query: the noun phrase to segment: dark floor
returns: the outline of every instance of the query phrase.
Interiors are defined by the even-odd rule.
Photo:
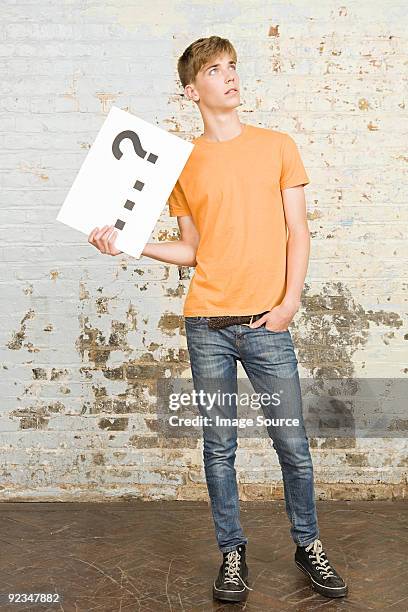
[[[57,593],[63,596],[62,604],[3,604],[0,610],[48,610],[98,612],[244,610],[250,611],[369,610],[408,611],[408,522],[407,503],[403,501],[317,502],[321,540],[330,560],[349,585],[349,596],[337,600],[329,599],[312,591],[305,577],[293,562],[295,546],[291,538],[283,501],[263,502],[241,502],[241,521],[249,541],[247,555],[252,590],[245,605],[223,604],[212,600],[212,584],[222,559],[215,540],[210,509],[206,502],[131,502],[114,503],[0,503],[0,593]]]

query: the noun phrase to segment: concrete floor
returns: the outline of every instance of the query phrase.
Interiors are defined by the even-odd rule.
[[[283,501],[259,502],[241,502],[241,521],[248,540],[247,559],[252,590],[245,604],[223,604],[212,600],[212,584],[223,558],[216,544],[210,508],[206,502],[154,502],[133,501],[104,503],[0,503],[0,593],[52,593],[62,595],[62,601],[51,605],[2,603],[1,610],[56,610],[70,612],[200,611],[244,609],[248,611],[375,610],[408,611],[408,520],[407,503],[403,501],[317,501],[321,540],[330,561],[348,583],[349,596],[336,600],[326,598],[312,591],[305,576],[298,570],[293,561],[295,546],[291,538]]]

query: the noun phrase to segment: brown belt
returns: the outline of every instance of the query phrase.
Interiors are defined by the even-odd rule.
[[[260,318],[269,311],[265,311],[259,314],[250,315],[230,316],[224,316],[208,317],[208,327],[214,329],[218,329],[226,327],[230,325],[239,324],[244,325],[248,325],[253,322]]]

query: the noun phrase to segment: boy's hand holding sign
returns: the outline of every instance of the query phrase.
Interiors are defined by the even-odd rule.
[[[88,235],[88,241],[104,253],[114,255],[124,252],[138,259],[149,238],[173,188],[192,150],[194,145],[117,107],[112,107],[89,152],[57,216],[58,220]]]

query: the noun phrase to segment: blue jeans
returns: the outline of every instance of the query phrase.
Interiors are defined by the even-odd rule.
[[[301,391],[296,358],[290,331],[278,332],[270,331],[262,325],[257,328],[236,324],[220,329],[209,329],[207,316],[184,317],[194,389],[198,392],[202,390],[216,398],[216,390],[221,388],[223,393],[237,394],[237,359],[241,362],[255,393],[264,393],[271,397],[277,387],[282,391],[279,408],[262,404],[263,418],[289,415],[298,419],[299,425],[295,434],[288,435],[289,428],[265,424],[280,464],[283,480],[286,511],[291,525],[291,535],[294,542],[305,547],[319,537],[314,490],[313,466],[303,419]],[[225,425],[229,419],[237,418],[237,401],[216,401],[209,412],[208,406],[198,402],[200,414],[204,417],[210,415],[214,423],[210,426],[203,423],[203,458],[206,479],[218,545],[221,552],[229,552],[241,543],[248,544],[240,522],[239,497],[234,465],[237,446],[237,427]],[[227,419],[222,426],[214,425],[217,416]]]

